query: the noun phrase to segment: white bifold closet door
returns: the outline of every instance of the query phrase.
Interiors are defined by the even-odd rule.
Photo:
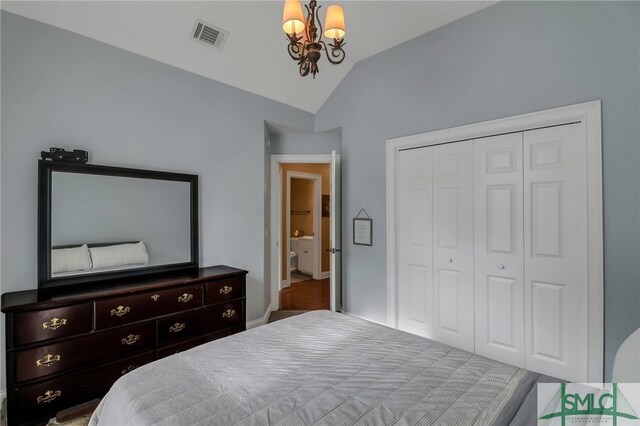
[[[473,158],[471,141],[407,150],[399,152],[397,210],[398,224],[397,241],[398,292],[398,328],[470,351],[474,352],[473,293]]]
[[[524,307],[525,313],[525,368],[573,381],[587,381],[588,363],[588,290],[587,157],[584,124],[580,123],[524,132],[524,221],[525,259],[524,269],[525,285]]]
[[[523,133],[515,133],[474,140],[474,179],[475,205],[474,209],[475,321],[475,345],[476,353],[507,363],[521,367],[525,365],[524,346],[524,270],[523,215],[523,159],[522,155]]]
[[[447,344],[472,352],[474,351],[473,233],[473,140],[433,146],[433,229],[434,243],[433,254],[434,274],[433,311],[434,339]]]
[[[399,152],[397,187],[397,312],[398,328],[510,364],[564,379],[585,382],[588,376],[588,265],[587,158],[584,124],[578,123],[408,150]]]
[[[432,154],[433,150],[429,148],[419,148],[399,152],[397,207],[397,268],[398,277],[397,302],[399,307],[397,320],[399,329],[433,339],[433,249],[432,226]]]

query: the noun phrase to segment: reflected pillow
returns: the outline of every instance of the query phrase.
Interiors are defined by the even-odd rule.
[[[91,269],[92,265],[90,254],[87,244],[81,246],[72,248],[54,249],[51,250],[51,273],[53,274],[65,272],[82,271]]]
[[[117,267],[129,265],[146,265],[149,261],[149,257],[143,242],[129,244],[123,244],[101,247],[93,247],[89,249],[93,266],[93,269]]]

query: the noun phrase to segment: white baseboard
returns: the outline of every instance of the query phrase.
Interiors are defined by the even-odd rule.
[[[280,289],[286,288],[290,286],[290,281],[288,280],[283,280],[282,282],[281,280],[281,285]]]
[[[378,324],[383,326],[392,328],[387,323],[378,321],[371,319],[358,315],[346,311],[342,311],[341,313],[357,318],[368,321],[373,323]]]
[[[325,271],[321,273],[320,278],[321,279],[326,279],[330,278],[330,271]]]
[[[265,324],[268,322],[270,315],[272,311],[272,305],[270,304],[267,309],[263,317],[255,320],[250,321],[246,323],[246,329],[249,329],[257,327]]]

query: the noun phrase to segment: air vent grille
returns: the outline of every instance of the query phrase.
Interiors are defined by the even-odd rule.
[[[193,38],[203,43],[213,46],[221,51],[227,38],[228,38],[229,32],[200,20],[197,20],[193,34]]]

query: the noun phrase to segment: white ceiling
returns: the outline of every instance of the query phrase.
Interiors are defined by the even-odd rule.
[[[321,0],[319,5],[334,3],[343,4],[347,28],[346,47],[347,58],[340,66],[333,66],[323,58],[319,64],[320,71],[315,80],[310,77],[299,77],[297,65],[286,52],[287,39],[281,28],[282,1],[2,1],[1,6],[4,10],[68,30],[176,67],[312,112],[316,112],[356,62],[493,4],[496,1],[395,1]],[[231,32],[222,52],[190,38],[197,18]]]

